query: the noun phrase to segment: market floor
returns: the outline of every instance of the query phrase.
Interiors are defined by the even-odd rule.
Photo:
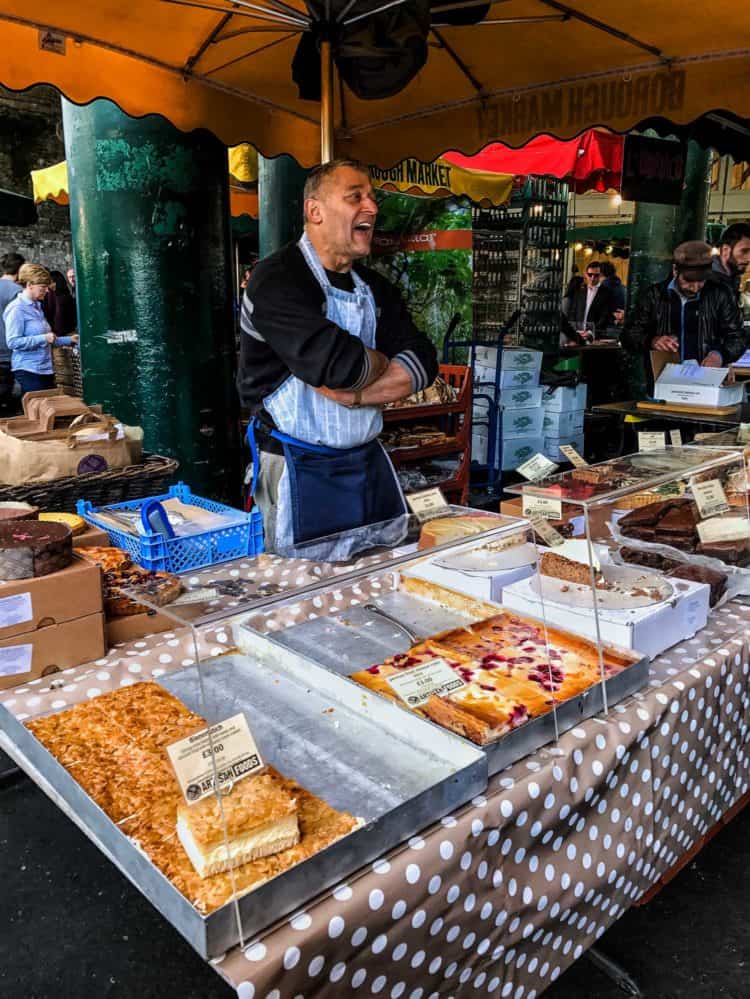
[[[234,994],[79,831],[26,779],[0,788],[0,997],[19,999],[229,999]],[[600,950],[625,964],[650,999],[750,999],[750,808],[732,822],[686,870],[647,908],[630,910],[600,941]],[[583,958],[545,994],[546,999],[622,999],[623,993]],[[469,985],[461,996],[475,994]]]

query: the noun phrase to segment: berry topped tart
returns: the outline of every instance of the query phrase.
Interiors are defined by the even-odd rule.
[[[401,699],[391,681],[407,671],[440,659],[463,682],[446,694],[435,693],[412,710],[481,746],[499,739],[528,720],[548,713],[553,707],[587,690],[601,679],[598,649],[594,642],[548,627],[546,632],[541,622],[505,611],[465,628],[454,629],[417,644],[406,653],[391,656],[384,662],[357,672],[350,677],[357,683],[392,699]],[[603,651],[605,678],[611,677],[639,660],[641,656],[606,647]]]

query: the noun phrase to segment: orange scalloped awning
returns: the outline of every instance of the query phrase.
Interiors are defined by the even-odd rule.
[[[711,111],[728,111],[750,120],[750,7],[728,0],[693,5],[682,0],[637,0],[608,6],[593,0],[495,0],[482,23],[471,26],[442,26],[434,7],[427,64],[401,93],[384,100],[358,100],[345,87],[335,100],[336,151],[387,168],[413,155],[428,163],[450,149],[469,155],[495,140],[517,147],[540,133],[568,139],[597,124],[623,133],[645,119],[659,116],[682,126]],[[78,104],[107,96],[130,115],[163,114],[180,129],[209,128],[228,146],[251,141],[266,157],[289,152],[304,166],[318,162],[320,153],[320,104],[301,100],[291,76],[291,62],[310,17],[303,0],[238,4],[228,0],[130,0],[125,4],[48,0],[34,14],[22,0],[3,0],[0,84],[18,91],[40,82],[52,84]]]

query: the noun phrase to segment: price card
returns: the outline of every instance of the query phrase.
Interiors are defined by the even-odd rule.
[[[664,432],[638,432],[639,451],[651,451],[663,449],[666,447],[665,435]]]
[[[669,430],[670,439],[671,445],[681,447],[683,443],[682,441],[681,432],[679,429]]]
[[[415,708],[421,706],[433,696],[446,696],[465,686],[465,682],[442,658],[437,658],[387,677],[387,681],[401,699],[410,707]]]
[[[738,431],[737,440],[738,443],[750,443],[750,423],[740,423]]]
[[[533,517],[530,522],[536,534],[544,540],[550,547],[554,547],[564,544],[565,539],[544,517]]]
[[[727,512],[730,508],[722,484],[718,479],[690,483],[694,499],[702,518],[706,519]]]
[[[560,520],[562,516],[562,502],[559,498],[527,494],[523,494],[522,516],[530,518],[542,518],[552,520]]]
[[[702,521],[697,524],[698,535],[702,544],[708,544],[721,541],[733,541],[744,540],[750,537],[750,525],[745,517],[727,517],[725,518],[714,518]]]
[[[560,445],[559,450],[568,460],[574,467],[587,467],[588,463],[575,449],[572,445]]]
[[[538,453],[530,459],[518,467],[516,471],[530,481],[535,481],[547,477],[557,470],[558,466],[553,462],[541,453]]]
[[[429,489],[406,495],[407,503],[420,522],[424,522],[438,516],[450,515],[450,508],[441,490],[437,486]]]
[[[240,713],[211,727],[209,736],[209,728],[202,729],[168,746],[167,752],[186,801],[189,805],[196,803],[214,792],[214,762],[221,792],[228,793],[235,782],[260,770],[264,765],[244,715]]]

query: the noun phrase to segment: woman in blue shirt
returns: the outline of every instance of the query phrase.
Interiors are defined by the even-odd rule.
[[[6,330],[6,343],[11,352],[11,369],[24,394],[31,391],[53,388],[55,383],[51,345],[69,346],[78,343],[78,335],[56,337],[42,311],[42,303],[52,283],[51,274],[41,265],[26,263],[20,268],[18,282],[23,289],[14,300],[9,303],[3,314]]]

